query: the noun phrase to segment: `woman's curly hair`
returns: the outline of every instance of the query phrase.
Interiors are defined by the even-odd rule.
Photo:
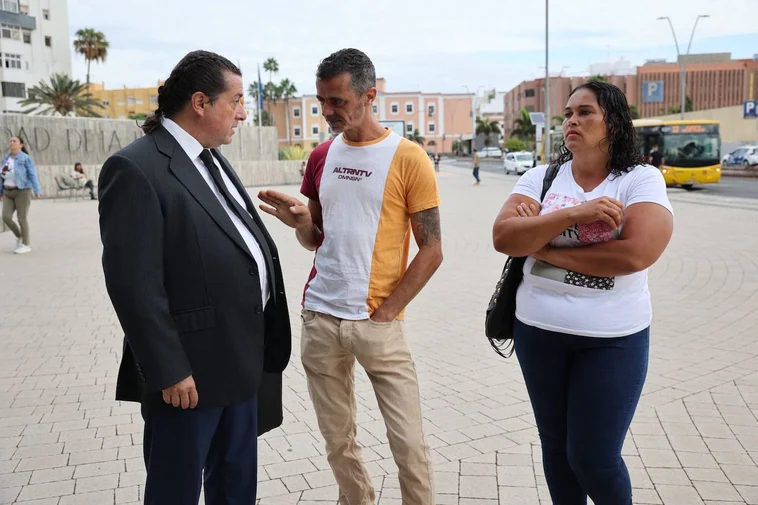
[[[593,92],[602,111],[607,130],[606,137],[608,141],[608,153],[609,157],[608,168],[609,172],[617,176],[630,171],[636,166],[645,163],[645,159],[639,144],[633,125],[628,103],[625,95],[618,87],[605,82],[591,81],[579,86],[572,91],[569,97],[582,89],[587,89]],[[564,138],[559,147],[558,158],[554,163],[560,166],[573,159],[573,155],[566,147]]]

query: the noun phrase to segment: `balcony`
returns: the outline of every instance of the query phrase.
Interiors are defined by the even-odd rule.
[[[36,18],[25,14],[16,13],[4,10],[0,10],[0,23],[21,27],[23,29],[32,30],[36,30]]]

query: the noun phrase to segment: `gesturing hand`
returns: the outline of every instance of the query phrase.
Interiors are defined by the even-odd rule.
[[[178,383],[162,391],[164,402],[183,409],[194,408],[198,405],[198,395],[195,383],[193,378],[191,375]]]
[[[272,190],[264,190],[259,192],[258,198],[269,205],[260,205],[259,207],[262,211],[275,217],[288,226],[292,228],[300,228],[311,225],[312,221],[310,212],[308,206],[296,199],[283,193]]]

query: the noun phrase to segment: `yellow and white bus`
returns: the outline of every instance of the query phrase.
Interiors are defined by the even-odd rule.
[[[657,144],[663,156],[663,162],[660,168],[668,186],[681,186],[688,189],[695,185],[719,183],[721,177],[720,154],[721,142],[718,121],[706,120],[674,120],[668,121],[653,119],[639,119],[633,121],[641,148],[647,159],[653,145]]]

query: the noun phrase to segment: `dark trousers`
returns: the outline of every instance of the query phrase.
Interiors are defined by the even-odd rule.
[[[480,182],[479,173],[480,167],[476,166],[473,169],[473,175],[477,182]]]
[[[168,407],[148,407],[143,405],[142,414],[145,421],[144,440],[144,456],[147,473],[144,505],[197,505],[203,483],[206,505],[254,505],[256,501],[257,477],[257,397],[250,400],[224,407],[211,407],[185,410]]]
[[[621,454],[622,445],[640,397],[648,367],[649,329],[621,338],[591,338],[547,331],[526,325],[517,320],[514,329],[515,348],[533,408],[542,446],[544,472],[553,503],[557,505],[586,505],[588,494],[596,505],[632,505],[632,492],[630,478]]]

